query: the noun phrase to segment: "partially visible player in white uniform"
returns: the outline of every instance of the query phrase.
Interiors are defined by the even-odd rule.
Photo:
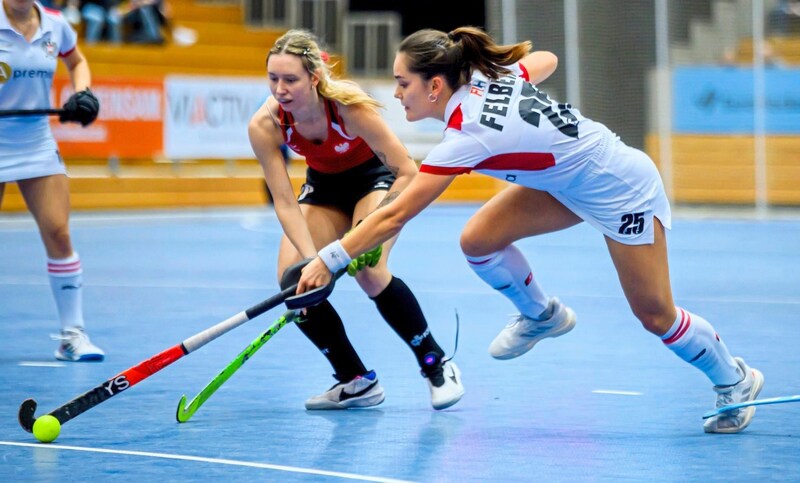
[[[70,361],[102,361],[105,353],[91,342],[84,329],[82,302],[82,270],[79,255],[72,248],[69,229],[69,191],[65,168],[52,134],[47,116],[0,116],[0,206],[6,183],[16,181],[27,205],[37,223],[47,254],[47,269],[61,324],[60,343],[54,355],[57,359]],[[75,94],[69,98],[60,117],[61,122],[78,122],[85,126],[95,121],[100,105],[89,89],[91,78],[88,64],[77,45],[77,35],[59,12],[47,9],[33,0],[0,0],[2,7],[0,11],[0,111],[43,109],[50,108],[50,91],[58,57],[63,61],[69,72]]]
[[[538,341],[570,332],[576,321],[575,313],[555,298],[548,297],[537,282],[526,259],[513,243],[519,239],[562,230],[586,220],[603,234],[630,307],[645,329],[660,337],[667,348],[705,374],[713,382],[718,406],[755,399],[763,384],[763,375],[739,358],[733,358],[713,327],[703,318],[674,305],[669,276],[665,230],[671,226],[670,207],[658,172],[648,155],[626,145],[603,125],[585,118],[572,106],[555,102],[534,86],[554,72],[558,61],[550,52],[530,52],[530,41],[502,47],[481,30],[464,26],[449,33],[422,29],[403,40],[393,66],[397,85],[395,96],[404,106],[409,122],[432,117],[447,122],[444,140],[430,152],[413,181],[393,202],[375,211],[340,241],[332,242],[304,269],[298,292],[326,284],[334,272],[355,256],[396,234],[403,225],[436,199],[459,174],[475,171],[513,183],[486,203],[468,222],[461,236],[461,246],[471,268],[483,280],[508,298],[520,311],[488,347],[492,357],[508,360],[528,352]],[[755,408],[751,407],[708,419],[704,425],[705,432],[736,433],[749,425]]]

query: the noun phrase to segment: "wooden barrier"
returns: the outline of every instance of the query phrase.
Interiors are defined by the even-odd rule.
[[[169,208],[225,206],[251,206],[264,205],[267,199],[263,179],[254,177],[246,178],[222,177],[189,178],[171,177],[123,178],[100,176],[98,177],[74,177],[70,178],[71,205],[74,210]],[[24,211],[26,207],[16,184],[7,184],[2,211]]]
[[[769,60],[776,60],[784,63],[797,65],[800,64],[800,37],[794,36],[786,37],[771,37],[767,39],[769,50]],[[744,39],[739,43],[736,55],[736,61],[745,64],[752,64],[754,52],[752,39]]]
[[[756,202],[754,138],[750,136],[696,135],[675,135],[671,138],[673,185],[674,201],[689,203],[750,204]],[[768,136],[766,140],[767,202],[778,205],[800,205],[800,136]],[[646,140],[646,151],[659,165],[659,137],[651,133]]]
[[[165,208],[231,206],[258,206],[267,203],[264,178],[256,160],[242,160],[231,162],[215,160],[206,160],[190,163],[156,163],[146,160],[122,160],[116,176],[108,167],[91,160],[69,162],[71,203],[74,210]],[[459,176],[441,197],[440,201],[469,202],[481,202],[487,200],[507,184],[502,181],[476,174]],[[1,211],[8,212],[24,211],[26,207],[16,183],[7,183]],[[305,178],[305,165],[303,161],[295,160],[289,167],[290,177],[295,193],[299,193]]]

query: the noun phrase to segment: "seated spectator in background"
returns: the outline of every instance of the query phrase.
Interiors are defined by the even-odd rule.
[[[160,44],[164,43],[164,36],[162,35],[161,28],[166,22],[166,17],[162,14],[164,4],[163,0],[131,0],[129,3],[129,8],[124,17],[124,22],[128,31],[126,41],[131,43]]]
[[[119,7],[119,0],[80,0],[80,13],[85,26],[84,37],[86,44],[92,44],[104,40],[117,44],[121,42],[122,38],[121,31],[121,15]],[[69,0],[67,8],[71,8],[77,0]]]
[[[165,30],[174,44],[182,46],[189,46],[196,43],[198,38],[197,32],[193,29],[183,26],[177,25],[173,20],[173,15],[171,5],[165,0],[159,0],[156,2],[157,6],[158,16],[161,27]]]
[[[197,43],[197,32],[192,29],[176,25],[172,22],[170,5],[164,0],[40,0],[44,6],[61,11],[66,20],[76,29],[83,24],[86,43],[90,44],[105,40],[115,43],[125,42],[144,44],[161,44],[170,38],[176,45],[188,46]]]
[[[169,40],[178,45],[185,46],[193,45],[197,40],[197,31],[173,24],[170,4],[165,0],[130,0],[130,10],[125,14],[124,21],[129,32],[126,38],[128,42],[136,43],[159,44]]]
[[[43,5],[49,8],[53,8],[61,11],[63,16],[72,27],[76,29],[78,28],[82,21],[79,6],[79,0],[50,0],[47,2],[42,2]]]

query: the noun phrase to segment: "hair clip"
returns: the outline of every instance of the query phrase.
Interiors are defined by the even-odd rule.
[[[311,52],[310,48],[305,48],[303,51],[302,55],[305,56],[309,56],[310,52]]]

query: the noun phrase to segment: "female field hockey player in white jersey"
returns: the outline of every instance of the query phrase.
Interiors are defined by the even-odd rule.
[[[48,273],[62,327],[55,358],[68,361],[98,361],[104,359],[104,352],[90,341],[84,329],[82,302],[82,271],[80,259],[71,244],[68,221],[70,208],[68,182],[64,165],[51,132],[47,115],[0,117],[0,206],[6,182],[17,182],[28,208],[36,221],[46,250]],[[22,110],[45,109],[50,108],[50,94],[57,58],[61,58],[68,70],[75,93],[67,100],[59,117],[62,122],[78,122],[85,126],[95,121],[100,105],[89,89],[91,80],[88,64],[77,45],[77,35],[59,12],[47,9],[33,0],[1,0],[3,5],[0,14],[0,110]]]
[[[645,153],[627,146],[603,125],[585,118],[568,104],[558,104],[534,86],[552,74],[558,61],[549,52],[530,53],[530,42],[500,46],[481,30],[464,26],[449,33],[432,30],[418,31],[402,41],[393,67],[397,85],[395,96],[403,105],[409,122],[432,117],[447,122],[443,141],[429,153],[412,183],[391,203],[375,211],[341,241],[330,243],[303,271],[298,292],[328,283],[332,272],[355,255],[394,235],[403,225],[436,199],[458,174],[475,171],[513,183],[478,210],[464,228],[460,244],[470,266],[480,278],[511,300],[520,312],[491,343],[489,353],[498,360],[517,357],[531,349],[539,340],[564,334],[573,328],[576,314],[554,298],[549,298],[534,278],[525,256],[512,244],[518,240],[567,228],[586,220],[603,234],[629,305],[646,330],[660,337],[667,348],[704,373],[713,382],[718,406],[755,399],[764,383],[762,374],[731,354],[706,319],[674,305],[669,279],[665,230],[671,225],[670,209],[658,171]],[[743,430],[752,419],[754,407],[708,419],[704,425],[705,432],[734,433]]]
[[[406,187],[417,171],[416,165],[380,116],[378,110],[379,104],[352,82],[332,79],[315,37],[305,30],[291,30],[275,42],[267,57],[267,72],[272,95],[254,115],[249,127],[250,142],[262,165],[278,218],[284,231],[278,258],[279,275],[283,289],[296,282],[300,274],[295,271],[283,272],[292,264],[314,256],[319,248],[338,238],[387,198],[387,194]],[[358,273],[350,270],[365,293],[372,299],[383,318],[411,349],[428,384],[433,408],[442,410],[458,402],[464,393],[457,366],[444,357],[444,352],[435,340],[415,296],[402,280],[394,276],[386,266],[393,240],[383,244],[383,254]],[[368,371],[350,342],[341,319],[331,304],[326,301],[308,309],[298,327],[326,357],[332,366],[338,383],[325,392],[306,401],[306,409],[341,409],[378,405],[384,400],[384,392],[374,371]],[[308,165],[307,177],[299,198],[295,196],[280,147],[285,143],[304,157]]]

